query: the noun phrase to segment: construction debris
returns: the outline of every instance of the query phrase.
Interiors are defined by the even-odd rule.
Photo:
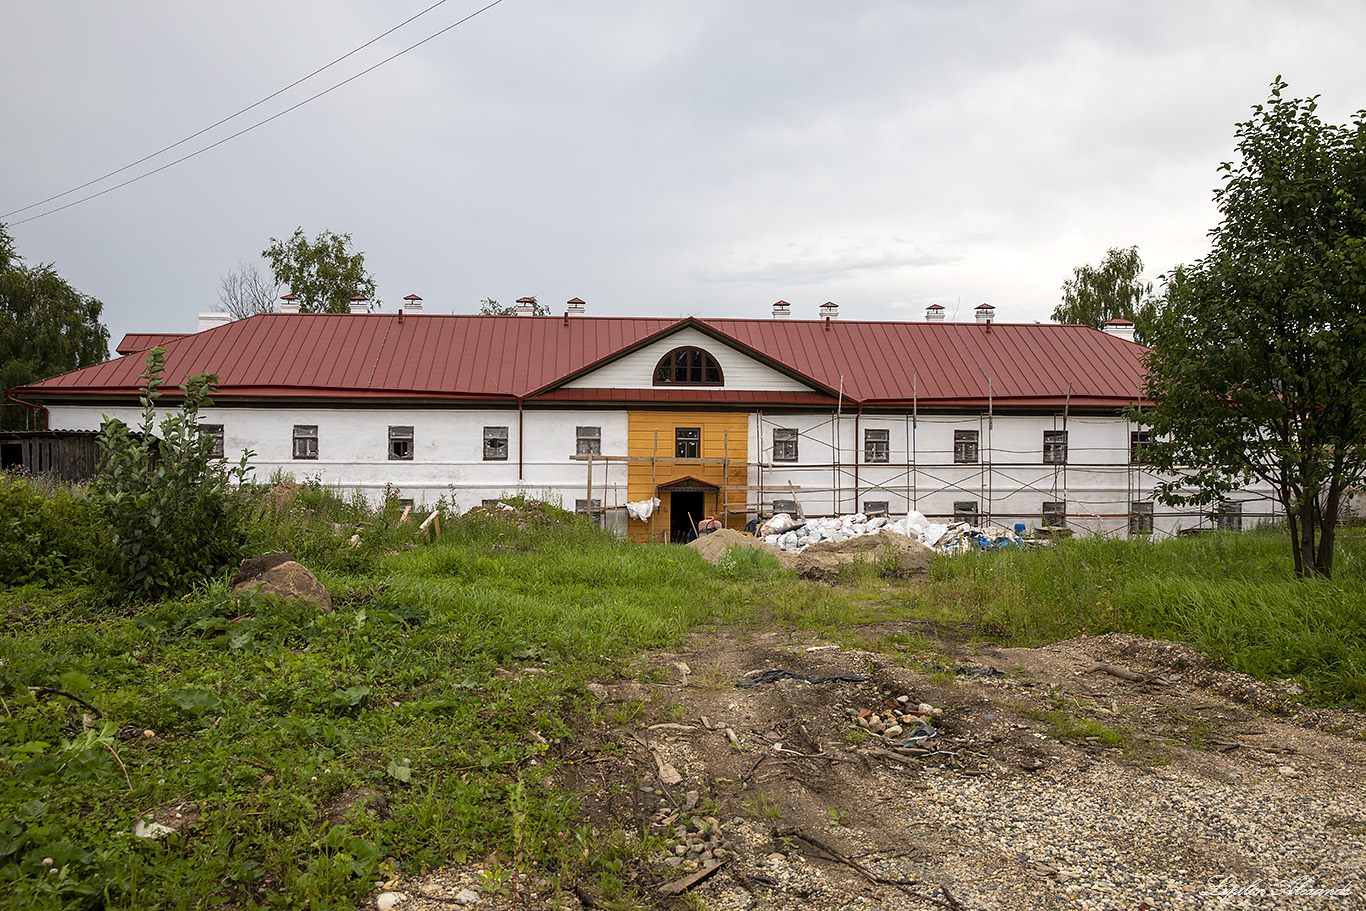
[[[826,518],[810,519],[802,523],[786,513],[776,514],[758,528],[759,536],[767,543],[783,551],[798,553],[813,545],[828,542],[842,542],[865,536],[888,532],[903,535],[943,553],[1014,546],[1027,541],[1013,530],[993,525],[978,526],[966,521],[947,525],[932,522],[921,513],[913,511],[904,518],[894,521],[886,516],[870,517],[862,513]]]

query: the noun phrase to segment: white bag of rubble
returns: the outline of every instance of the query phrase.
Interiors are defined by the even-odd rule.
[[[883,515],[872,519],[867,523],[870,530],[877,530],[889,525],[889,519]]]
[[[658,498],[653,497],[646,500],[634,502],[627,502],[625,506],[629,517],[635,519],[643,521],[648,520],[661,502]]]
[[[948,525],[934,524],[929,524],[921,533],[919,537],[921,543],[929,547],[934,547],[947,533],[949,529]]]
[[[778,546],[785,550],[796,550],[798,538],[795,532],[789,531],[780,536],[778,542]]]
[[[763,535],[763,540],[768,544],[777,548],[780,535],[775,534]]]
[[[784,513],[777,513],[761,526],[760,533],[766,536],[772,534],[780,535],[789,531],[797,524],[790,514]]]

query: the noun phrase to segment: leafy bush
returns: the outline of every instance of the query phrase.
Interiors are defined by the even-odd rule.
[[[206,374],[186,379],[180,411],[162,418],[157,437],[156,408],[164,367],[163,349],[152,348],[142,390],[143,422],[138,434],[116,419],[109,419],[98,441],[102,451],[101,470],[95,484],[95,499],[110,528],[110,573],[116,584],[128,594],[151,599],[184,593],[200,580],[240,559],[245,543],[245,503],[231,488],[230,480],[245,480],[250,452],[244,452],[240,464],[230,469],[212,458],[212,442],[200,433],[197,421],[199,408],[212,403],[209,394],[218,377]]]
[[[100,517],[82,488],[63,484],[49,485],[16,472],[0,472],[0,586],[14,586],[33,583],[52,585],[68,579],[99,549]]]

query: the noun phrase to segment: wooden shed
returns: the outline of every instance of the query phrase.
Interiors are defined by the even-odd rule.
[[[0,467],[6,470],[23,469],[32,475],[44,474],[68,481],[87,481],[95,478],[99,463],[98,431],[48,430],[44,431],[0,431]]]

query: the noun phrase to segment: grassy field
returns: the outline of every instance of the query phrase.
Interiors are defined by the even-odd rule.
[[[918,617],[973,622],[1000,639],[1027,645],[1078,633],[1122,629],[1186,641],[1251,674],[1299,679],[1316,699],[1365,703],[1366,589],[1360,541],[1345,540],[1333,582],[1295,582],[1281,536],[1217,535],[1158,544],[1081,540],[1037,551],[1008,551],[937,560],[930,585],[881,579],[866,569],[836,587],[800,582],[758,552],[734,552],[713,568],[689,549],[621,543],[562,510],[533,503],[517,514],[461,518],[431,544],[387,513],[306,488],[289,504],[265,509],[253,537],[260,548],[287,548],[318,573],[335,598],[332,614],[265,597],[234,598],[221,578],[178,600],[143,605],[111,602],[74,562],[60,579],[8,586],[0,597],[0,906],[34,908],[351,907],[385,875],[496,854],[487,888],[497,889],[500,871],[526,871],[549,889],[588,879],[622,907],[636,907],[621,861],[642,845],[576,824],[574,795],[545,785],[556,772],[553,745],[595,719],[600,709],[584,688],[588,680],[635,674],[641,651],[672,646],[689,629],[773,623],[853,636],[860,622]],[[176,812],[194,817],[185,833],[154,839],[134,837],[137,820]],[[362,548],[345,545],[356,524],[365,525]]]

